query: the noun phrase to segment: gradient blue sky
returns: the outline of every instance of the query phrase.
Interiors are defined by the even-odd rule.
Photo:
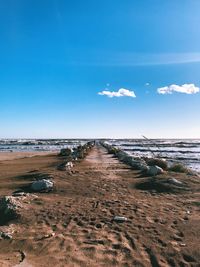
[[[97,137],[132,138],[144,135],[150,138],[162,137],[171,138],[200,138],[200,93],[192,94],[177,93],[161,95],[157,93],[158,88],[173,84],[180,85],[187,83],[200,87],[200,0],[169,0],[165,1],[155,0],[60,0],[0,0],[0,123],[1,127],[0,137],[14,138],[18,137],[31,138],[68,138]],[[106,84],[110,84],[107,90],[116,91],[121,88],[125,88],[135,92],[137,98],[125,97],[115,97],[111,98],[97,94],[106,89]]]

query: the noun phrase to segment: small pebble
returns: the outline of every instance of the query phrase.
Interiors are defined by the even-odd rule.
[[[181,243],[180,245],[181,247],[185,247],[187,245],[185,243]]]
[[[116,216],[112,219],[116,222],[124,222],[128,220],[126,217],[120,216]]]

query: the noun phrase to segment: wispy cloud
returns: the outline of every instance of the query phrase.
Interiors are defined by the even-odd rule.
[[[100,95],[106,96],[111,98],[116,97],[130,97],[135,98],[136,96],[134,92],[134,91],[129,90],[124,88],[121,88],[117,91],[111,91],[105,90],[101,92],[97,93]]]
[[[42,64],[55,65],[60,65],[68,67],[68,66],[89,67],[122,67],[120,68],[127,67],[153,66],[172,65],[179,64],[200,63],[200,53],[179,53],[171,54],[165,53],[160,54],[132,53],[116,53],[100,51],[90,51],[84,54],[73,54],[75,53],[73,49],[69,52],[69,48],[67,51],[65,48],[65,40],[61,22],[59,22],[59,13],[58,16],[58,23],[60,23],[59,30],[61,35],[65,53],[68,57],[58,60],[51,58],[45,61],[38,58],[31,58],[31,60],[27,60],[29,58],[23,59],[29,62],[36,62]]]
[[[200,92],[200,88],[196,86],[193,84],[185,84],[181,85],[171,84],[173,85],[162,87],[157,89],[157,92],[160,94],[172,94],[174,92],[189,94],[195,94]]]
[[[195,53],[191,52],[183,53],[136,53],[128,52],[130,53],[120,52],[96,51],[91,51],[86,55],[79,55],[79,59],[76,60],[75,57],[71,63],[72,65],[90,66],[115,67],[113,66],[120,67],[143,66],[165,65],[178,64],[196,63],[200,62],[200,52]]]

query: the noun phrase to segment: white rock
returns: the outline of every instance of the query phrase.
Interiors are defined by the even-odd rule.
[[[147,172],[147,174],[151,176],[155,176],[160,174],[164,172],[162,168],[155,165],[156,166],[149,166]]]
[[[53,182],[49,180],[45,179],[41,179],[43,180],[36,181],[32,183],[31,188],[34,191],[39,192],[45,190],[52,190],[53,186]]]
[[[70,161],[71,162],[67,162],[65,166],[66,171],[71,171],[74,166],[72,162]]]
[[[12,235],[9,233],[5,233],[7,232],[0,231],[0,237],[4,239],[12,239]]]
[[[73,168],[73,166],[74,166],[72,162],[70,161],[71,162],[67,162],[65,166],[69,168]]]
[[[170,178],[172,179],[169,179],[169,182],[175,185],[179,185],[177,186],[184,184],[182,182],[174,178]]]
[[[22,207],[22,205],[19,199],[21,199],[11,196],[6,196],[0,199],[0,221],[8,221],[8,220],[17,218],[19,216],[18,209]]]

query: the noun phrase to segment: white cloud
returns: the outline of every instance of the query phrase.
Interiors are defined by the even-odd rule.
[[[173,85],[162,87],[157,89],[157,92],[160,94],[172,94],[174,92],[189,94],[193,94],[198,93],[200,92],[200,88],[196,86],[193,84],[184,84],[180,86],[181,85],[171,84]]]
[[[145,82],[145,86],[149,86],[151,84],[147,82],[146,84]]]
[[[101,92],[97,93],[100,95],[104,95],[110,97],[110,98],[115,97],[131,97],[135,98],[136,96],[134,92],[124,88],[121,88],[117,91],[111,91],[113,92],[106,90],[105,90]]]

